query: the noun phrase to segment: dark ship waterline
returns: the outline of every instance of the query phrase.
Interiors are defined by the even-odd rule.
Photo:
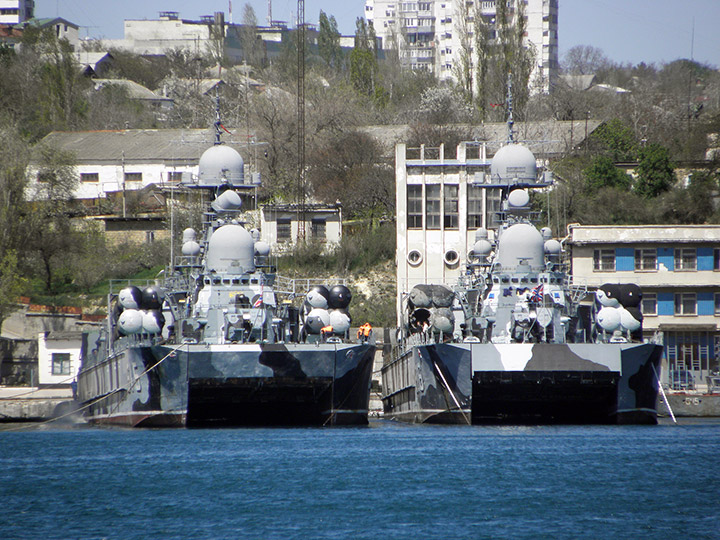
[[[493,243],[486,229],[478,229],[465,272],[453,288],[442,284],[418,285],[404,294],[397,346],[382,368],[384,417],[414,423],[508,424],[572,423],[576,424],[657,423],[656,405],[662,345],[642,341],[641,291],[634,285],[605,285],[593,294],[584,287],[573,282],[562,261],[562,246],[547,229],[537,230],[531,219],[529,189],[549,185],[538,180],[534,155],[526,148],[511,141],[497,152],[491,163],[491,181],[482,187],[502,190],[501,222]]]
[[[368,423],[369,392],[375,348],[371,331],[359,335],[357,340],[349,340],[350,318],[347,309],[352,296],[344,285],[312,287],[309,291],[298,292],[298,283],[278,277],[268,263],[270,249],[255,230],[249,231],[236,219],[242,203],[236,190],[253,187],[243,183],[241,156],[231,148],[218,144],[202,154],[198,181],[188,186],[212,192],[214,199],[204,216],[204,231],[200,239],[192,228],[183,233],[182,258],[166,272],[165,279],[143,289],[131,285],[109,295],[107,322],[101,329],[84,334],[78,380],[78,398],[89,422],[144,427],[169,426],[202,427],[296,425],[360,425]]]

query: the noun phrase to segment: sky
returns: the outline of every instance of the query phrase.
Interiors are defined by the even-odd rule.
[[[616,62],[636,64],[641,62],[660,64],[687,57],[720,68],[720,0],[559,0],[559,44],[561,57],[570,48],[577,45],[589,45],[601,49],[607,57]],[[123,37],[123,19],[155,19],[160,11],[178,11],[181,18],[192,19],[218,11],[224,11],[229,21],[229,0],[35,0],[37,17],[60,16],[80,26],[80,37],[116,39]],[[320,9],[335,17],[342,35],[353,35],[356,18],[364,15],[365,0],[305,0],[305,21],[317,24]],[[234,0],[232,4],[234,22],[241,22],[244,5],[248,3],[254,8],[259,24],[266,23],[268,12],[268,0]],[[297,0],[272,0],[272,15],[274,20],[295,21]]]

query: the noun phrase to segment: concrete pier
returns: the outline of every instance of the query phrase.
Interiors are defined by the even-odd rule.
[[[50,420],[71,411],[74,405],[71,389],[67,388],[61,388],[13,387],[0,387],[0,422],[29,422]]]

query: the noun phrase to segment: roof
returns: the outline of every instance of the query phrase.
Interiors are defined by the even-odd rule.
[[[44,27],[53,25],[58,24],[64,24],[73,28],[78,29],[79,27],[78,25],[67,20],[63,18],[57,17],[52,18],[34,18],[18,23],[17,27],[23,28],[28,25],[40,27]]]
[[[572,141],[572,146],[579,146],[585,138],[585,119],[581,121],[560,121],[552,120],[537,122],[516,122],[514,126],[515,141],[523,143],[538,157],[561,154],[568,150]],[[492,155],[507,142],[507,123],[487,123],[479,125],[459,124],[450,126],[460,131],[467,131],[479,142],[487,142],[488,155]],[[410,130],[409,125],[383,125],[362,127],[358,129],[368,134],[375,138],[388,149],[394,148],[396,143],[403,143],[407,140]],[[591,133],[602,123],[598,120],[589,119],[587,125],[587,134]],[[444,154],[448,158],[448,148]]]
[[[720,242],[720,225],[644,225],[640,226],[632,225],[623,226],[613,225],[571,225],[571,236],[570,243],[577,245],[629,243],[706,243],[710,242],[715,243]]]
[[[78,52],[74,52],[73,54],[76,60],[82,65],[89,65],[93,67],[98,63],[106,59],[113,59],[112,55],[108,52],[98,52],[80,51]]]
[[[132,99],[154,101],[165,101],[172,102],[171,98],[164,97],[159,95],[145,87],[133,81],[125,79],[94,79],[95,89],[97,90],[106,85],[113,85],[125,88],[128,92],[128,96]]]
[[[566,85],[574,90],[578,90],[582,91],[587,90],[594,84],[596,75],[592,74],[577,75],[569,74],[560,75],[560,80],[566,84]]]
[[[214,129],[131,129],[124,130],[63,132],[59,131],[52,132],[43,139],[43,143],[74,153],[78,164],[109,164],[132,163],[184,163],[195,166],[203,152],[214,144]],[[242,145],[229,143],[230,147],[240,150]]]

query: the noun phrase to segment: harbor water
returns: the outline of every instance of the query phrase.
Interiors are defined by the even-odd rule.
[[[408,539],[453,538],[720,538],[718,457],[720,449],[720,424],[716,421],[688,421],[683,425],[636,426],[472,427],[410,426],[378,421],[365,428],[176,430],[135,430],[80,427],[34,426],[19,430],[8,424],[0,430],[0,534],[3,539],[46,539],[327,538]]]

